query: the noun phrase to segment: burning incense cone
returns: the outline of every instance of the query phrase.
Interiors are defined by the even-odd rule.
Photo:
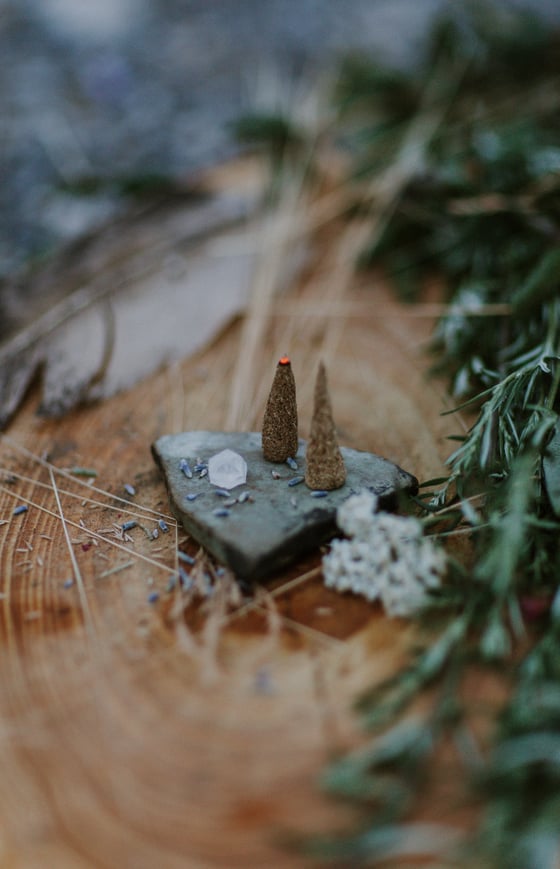
[[[332,413],[324,364],[321,361],[315,385],[313,417],[311,423],[311,431],[306,453],[306,466],[305,483],[311,490],[331,490],[339,488],[343,485],[346,479],[346,471],[344,463],[338,444]]]
[[[265,410],[262,432],[262,445],[264,457],[267,461],[276,462],[285,462],[287,458],[296,456],[298,448],[298,427],[295,382],[289,358],[285,356],[279,360]]]

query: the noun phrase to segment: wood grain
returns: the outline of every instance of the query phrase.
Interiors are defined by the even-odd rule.
[[[194,606],[166,588],[174,569],[177,542],[193,554],[198,550],[168,518],[169,533],[152,540],[140,526],[130,531],[130,542],[119,541],[109,532],[136,511],[148,532],[168,510],[164,486],[150,458],[149,443],[162,434],[191,429],[220,429],[237,416],[232,404],[253,310],[232,325],[204,352],[166,368],[128,392],[54,422],[37,418],[38,393],[34,390],[0,443],[2,477],[0,500],[1,647],[0,652],[0,817],[0,866],[4,869],[93,869],[275,866],[279,869],[307,865],[302,855],[285,845],[296,834],[342,829],[352,820],[351,810],[324,798],[316,782],[325,761],[362,738],[350,705],[358,690],[390,673],[404,659],[412,634],[408,623],[386,619],[378,608],[352,597],[340,596],[322,587],[317,554],[258,590],[254,598],[237,599],[233,585]],[[379,276],[363,275],[343,297],[325,302],[321,291],[324,260],[318,257],[297,286],[259,312],[259,329],[254,332],[252,367],[242,386],[245,430],[258,426],[278,356],[290,354],[298,388],[302,436],[308,435],[312,392],[318,357],[324,353],[341,444],[381,453],[423,479],[442,474],[446,435],[457,430],[457,421],[441,417],[442,391],[426,377],[425,343],[433,326],[430,319],[407,317]],[[68,479],[20,451],[21,446],[39,457],[46,453],[54,469],[82,466],[97,469],[96,494],[83,478]],[[64,587],[74,571],[51,482],[55,482],[82,583]],[[136,496],[123,504],[125,482],[136,487]],[[30,509],[17,517],[12,510],[26,498]],[[365,304],[371,314],[352,315],[356,305]],[[147,597],[156,590],[160,600],[150,605]]]

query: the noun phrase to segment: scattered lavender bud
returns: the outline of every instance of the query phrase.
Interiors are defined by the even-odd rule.
[[[208,475],[208,469],[209,468],[205,467],[200,471],[199,478],[201,479]]]
[[[288,482],[288,487],[293,487],[298,485],[303,482],[304,478],[303,476],[298,476],[291,478]]]
[[[178,559],[184,563],[191,566],[196,563],[196,559],[180,550],[177,551]]]
[[[230,513],[229,509],[223,508],[218,508],[213,511],[213,515],[217,517],[223,518],[227,517],[231,514]]]
[[[159,599],[159,592],[155,591],[149,594],[147,599],[148,603],[152,604],[156,603]]]
[[[250,492],[246,490],[239,495],[237,499],[239,503],[243,503],[247,501],[251,498]]]
[[[262,667],[256,672],[254,687],[257,694],[269,695],[274,694],[274,689],[273,682],[271,678],[270,672],[267,667]]]
[[[159,535],[159,530],[156,528],[155,527],[152,531],[151,536],[153,540],[158,539]]]
[[[211,577],[206,573],[202,576],[203,584],[203,593],[205,597],[211,597],[215,590],[215,588],[212,583]]]
[[[167,525],[163,519],[160,519],[158,522],[159,529],[164,533],[168,533],[169,529]]]
[[[294,458],[290,457],[289,456],[286,460],[286,464],[293,470],[297,470],[298,469],[298,465]]]
[[[97,472],[96,470],[84,467],[75,466],[70,469],[70,473],[76,476],[87,477],[93,478],[97,477]]]
[[[188,590],[193,586],[193,582],[190,576],[185,569],[179,566],[179,578],[181,585],[183,589]]]
[[[197,462],[194,467],[194,471],[198,473],[206,469],[207,469],[207,464],[203,462]]]
[[[66,589],[68,589],[72,587],[74,583],[74,579],[70,578],[63,583],[63,587]]]
[[[28,506],[26,505],[18,505],[13,511],[13,515],[15,516],[20,515],[28,511]]]
[[[186,495],[186,500],[190,502],[192,502],[196,500],[202,493],[200,492],[198,493],[190,493]]]
[[[131,520],[124,523],[123,523],[121,527],[123,532],[129,531],[137,526],[137,522],[135,520]]]
[[[190,479],[194,476],[188,462],[186,459],[182,458],[179,463],[179,468],[184,474],[188,478]]]
[[[188,591],[192,589],[194,584],[192,577],[184,571],[181,576],[181,581],[183,590]]]
[[[136,489],[131,484],[127,483],[125,483],[123,487],[126,493],[130,496],[134,496],[136,493]]]
[[[230,492],[228,490],[221,488],[217,488],[214,490],[214,494],[221,497],[226,497],[226,498],[230,496]]]
[[[325,497],[329,494],[328,491],[324,490],[315,490],[310,492],[310,496],[314,498],[321,498]]]

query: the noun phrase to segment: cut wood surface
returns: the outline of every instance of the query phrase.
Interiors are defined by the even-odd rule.
[[[0,650],[0,868],[5,869],[137,869],[203,867],[304,867],[306,860],[291,844],[295,836],[344,829],[355,818],[351,809],[324,797],[318,784],[322,767],[340,750],[359,744],[363,737],[350,705],[358,691],[394,671],[404,660],[414,633],[408,622],[387,619],[376,605],[323,588],[319,552],[248,595],[227,575],[208,599],[166,589],[176,570],[177,546],[194,556],[211,575],[213,567],[171,519],[164,484],[150,457],[150,445],[159,435],[193,429],[258,429],[278,357],[289,353],[297,383],[301,436],[309,434],[313,386],[319,358],[325,359],[340,444],[383,454],[423,480],[443,474],[448,434],[458,432],[457,419],[440,416],[445,402],[439,384],[427,378],[426,344],[434,321],[398,304],[379,276],[363,275],[339,295],[332,282],[331,254],[312,259],[301,281],[281,296],[259,292],[245,315],[232,324],[203,352],[165,368],[128,391],[54,422],[37,417],[38,391],[33,392],[0,440],[0,558],[2,646]],[[440,793],[438,821],[453,813],[446,784]],[[95,469],[95,479],[71,474],[75,467]],[[151,538],[160,518],[170,530]],[[134,518],[138,526],[123,534],[118,528]]]

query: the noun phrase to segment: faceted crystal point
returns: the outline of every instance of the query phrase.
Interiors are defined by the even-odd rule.
[[[247,475],[247,464],[241,455],[229,449],[225,449],[213,456],[208,461],[208,476],[210,483],[221,488],[230,489],[240,485],[245,484]]]

